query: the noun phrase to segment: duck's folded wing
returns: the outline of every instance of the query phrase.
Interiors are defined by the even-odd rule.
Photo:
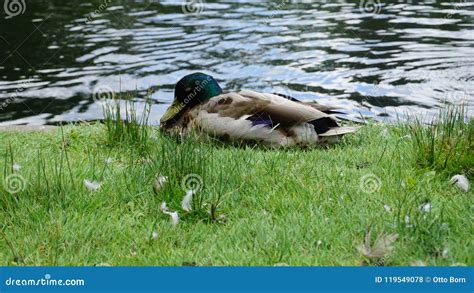
[[[240,95],[251,99],[268,101],[269,103],[263,110],[248,119],[252,119],[258,118],[257,121],[268,117],[274,125],[278,124],[282,126],[292,126],[304,123],[312,124],[317,134],[320,135],[326,133],[332,129],[339,129],[339,132],[329,132],[328,136],[337,135],[356,131],[352,128],[339,127],[336,118],[323,112],[318,110],[314,107],[298,101],[294,101],[275,94],[260,93],[248,90],[239,92]]]
[[[317,134],[320,135],[328,133],[328,136],[337,135],[355,131],[351,128],[347,128],[339,127],[335,118],[312,107],[298,102],[292,101],[277,95],[245,90],[237,93],[228,93],[217,96],[211,99],[203,108],[207,113],[216,114],[215,118],[220,117],[231,118],[237,120],[243,120],[252,122],[251,125],[260,127],[267,126],[271,128],[279,126],[288,128],[305,123],[312,124]],[[336,132],[334,131],[327,133],[331,130],[336,128],[340,130]],[[230,120],[220,120],[223,122]],[[225,126],[219,125],[220,128]]]
[[[200,108],[196,110],[194,123],[200,130],[225,139],[239,139],[259,141],[265,141],[273,145],[284,145],[287,139],[280,131],[275,131],[266,124],[255,124],[251,118],[258,114],[268,106],[269,102],[264,100],[251,99],[240,95],[236,93],[228,93],[215,97],[210,100]]]
[[[288,126],[303,123],[324,118],[329,118],[335,121],[331,116],[307,105],[287,99],[278,95],[272,94],[262,93],[246,90],[238,93],[238,94],[251,100],[267,101],[266,107],[259,113],[269,116],[274,122],[281,124],[279,125]]]

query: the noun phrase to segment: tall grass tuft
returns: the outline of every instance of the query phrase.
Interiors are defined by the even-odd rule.
[[[426,120],[418,117],[409,119],[408,123],[403,126],[404,132],[412,137],[413,152],[417,163],[420,167],[433,169],[437,171],[446,172],[449,174],[462,173],[472,176],[474,163],[474,120],[467,117],[466,107],[463,105],[448,105],[445,109],[441,110],[438,115],[426,123]]]
[[[193,210],[201,214],[206,217],[205,210],[203,215],[203,205],[206,199],[205,198],[209,191],[209,182],[211,182],[211,173],[208,167],[212,165],[212,152],[203,144],[199,144],[193,141],[184,141],[177,144],[172,138],[163,137],[161,143],[157,145],[153,152],[154,162],[153,169],[169,177],[170,181],[167,185],[170,189],[165,194],[164,200],[179,209],[181,200],[187,190],[197,188],[197,191],[193,198]]]
[[[105,101],[103,108],[104,117],[104,121],[107,131],[107,140],[110,146],[125,145],[131,145],[135,147],[140,151],[146,151],[151,134],[148,124],[151,107],[151,103],[147,97],[142,114],[138,114],[135,103],[131,94],[126,94],[126,97]]]

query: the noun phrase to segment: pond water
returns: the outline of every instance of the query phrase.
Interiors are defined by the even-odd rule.
[[[197,70],[214,75],[225,90],[252,89],[269,92],[282,92],[303,100],[316,100],[323,104],[344,107],[348,118],[370,117],[383,120],[405,113],[433,113],[447,103],[474,102],[474,3],[470,1],[288,1],[189,1],[185,4],[181,1],[111,0],[94,1],[34,0],[5,0],[0,17],[0,124],[53,124],[66,121],[96,120],[102,118],[102,98],[133,92],[138,104],[142,104],[147,93],[152,91],[151,123],[156,123],[173,98],[174,84],[183,76]]]

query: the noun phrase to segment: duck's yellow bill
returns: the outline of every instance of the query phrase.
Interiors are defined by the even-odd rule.
[[[160,124],[162,124],[166,123],[172,119],[184,108],[183,104],[175,99],[173,102],[163,115],[160,120]]]

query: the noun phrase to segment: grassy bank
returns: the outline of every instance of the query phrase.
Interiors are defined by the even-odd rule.
[[[463,137],[455,147],[447,147],[452,153],[445,166],[446,155],[440,156],[433,152],[433,163],[423,157],[427,153],[418,142],[419,136],[427,137],[415,126],[388,126],[369,124],[356,134],[345,138],[341,144],[327,149],[301,150],[271,150],[258,147],[224,146],[217,142],[179,142],[161,135],[156,128],[121,130],[111,124],[97,124],[69,126],[51,132],[0,132],[0,178],[4,180],[0,190],[0,265],[95,265],[103,263],[114,265],[373,265],[408,265],[422,262],[428,265],[474,265],[473,191],[464,192],[448,181],[456,173],[472,174],[472,145],[468,140],[473,123],[443,144],[435,134],[436,149],[448,145],[459,137]],[[191,212],[182,210],[182,201],[188,189],[195,189]],[[169,215],[159,209],[165,201],[170,211],[177,211],[181,220],[173,226]],[[382,251],[380,255],[372,254],[377,238]],[[160,176],[167,176],[167,183],[156,182]]]

